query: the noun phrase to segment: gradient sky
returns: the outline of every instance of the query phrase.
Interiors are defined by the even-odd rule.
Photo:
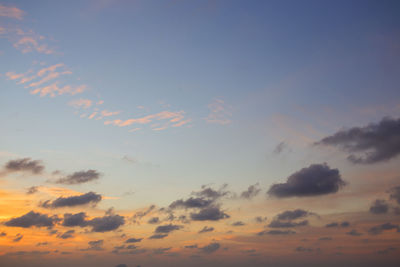
[[[5,267],[90,266],[108,267],[197,266],[400,266],[400,2],[387,0],[305,1],[141,1],[107,0],[65,1],[0,1],[0,208],[0,265]]]

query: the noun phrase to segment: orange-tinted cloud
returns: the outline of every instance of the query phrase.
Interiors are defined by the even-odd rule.
[[[10,6],[8,7],[1,4],[0,5],[0,17],[6,17],[22,20],[22,19],[24,15],[24,11],[14,6]]]

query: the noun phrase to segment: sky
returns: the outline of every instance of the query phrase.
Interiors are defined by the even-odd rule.
[[[18,267],[83,266],[87,267],[226,266],[282,267],[299,266],[400,266],[400,29],[400,2],[387,0],[315,1],[172,0],[168,1],[89,0],[79,1],[0,1],[0,187],[0,265]]]

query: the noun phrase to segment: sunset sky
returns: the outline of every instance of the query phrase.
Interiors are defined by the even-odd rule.
[[[329,266],[400,266],[400,1],[337,0],[315,1],[158,0],[0,1],[0,267],[156,267]]]

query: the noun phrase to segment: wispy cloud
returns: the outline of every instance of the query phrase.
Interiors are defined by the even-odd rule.
[[[68,103],[69,105],[75,108],[82,108],[86,109],[92,106],[92,100],[86,99],[81,99],[83,98],[79,99],[73,100]]]
[[[0,5],[0,17],[7,17],[15,19],[22,20],[22,19],[24,15],[24,11],[14,6],[10,6],[8,7],[1,4]]]
[[[205,118],[206,122],[211,123],[213,123],[223,125],[229,124],[232,122],[230,118],[232,117],[232,113],[231,109],[233,109],[225,103],[224,100],[216,98],[212,102],[208,104],[209,111],[209,115]]]

